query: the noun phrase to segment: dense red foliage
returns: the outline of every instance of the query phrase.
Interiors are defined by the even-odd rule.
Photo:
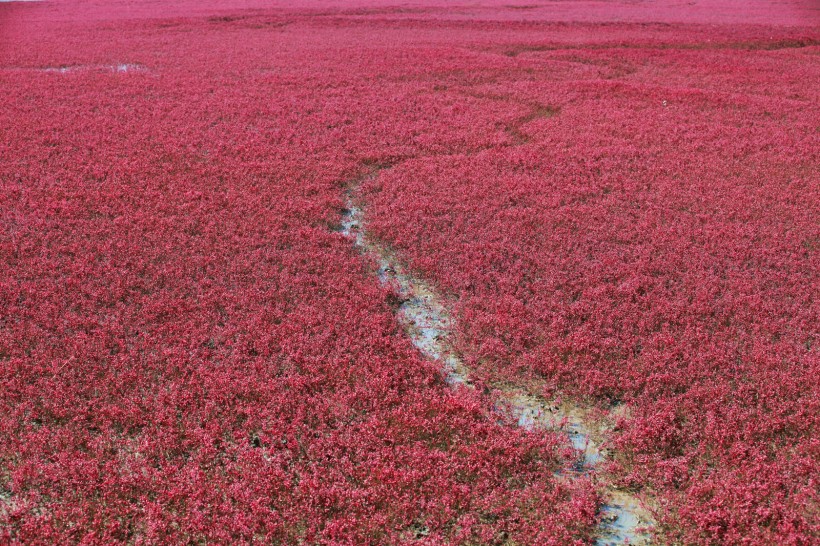
[[[810,543],[819,536],[820,364],[817,354],[820,186],[818,175],[818,33],[809,2],[778,11],[758,1],[745,17],[704,1],[692,11],[655,2],[649,11],[579,2],[552,9],[487,1],[454,11],[429,1],[407,10],[387,2],[266,7],[262,1],[226,3],[89,2],[0,5],[0,393],[0,542],[185,542],[378,543],[416,537],[434,542],[584,543],[594,531],[597,497],[586,479],[569,486],[552,476],[566,454],[561,437],[496,425],[479,394],[450,390],[398,330],[387,295],[348,240],[333,232],[339,221],[345,182],[374,164],[393,165],[364,186],[371,232],[399,249],[410,265],[453,297],[464,355],[485,377],[535,377],[600,405],[625,399],[633,410],[613,442],[620,455],[613,470],[635,487],[650,487],[659,498],[662,534],[685,543]]]
[[[820,314],[820,181],[817,134],[820,66],[812,60],[820,48],[768,31],[764,42],[756,32],[727,39],[718,34],[685,46],[660,43],[649,33],[643,46],[608,42],[605,35],[582,47],[565,48],[558,44],[499,47],[514,55],[505,70],[442,78],[450,95],[463,97],[462,107],[500,119],[495,146],[472,153],[410,159],[369,184],[370,230],[399,249],[412,266],[456,297],[463,352],[489,376],[533,374],[558,389],[588,396],[595,402],[626,400],[633,411],[614,441],[626,480],[636,487],[651,485],[669,509],[661,518],[668,534],[686,543],[810,543],[820,537],[820,360],[817,349]]]

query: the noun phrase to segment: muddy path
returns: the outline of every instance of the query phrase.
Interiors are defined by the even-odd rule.
[[[351,182],[346,189],[346,205],[341,224],[341,233],[350,239],[361,252],[373,258],[378,266],[378,280],[395,291],[401,303],[397,310],[397,319],[407,336],[424,357],[441,365],[444,380],[452,386],[472,388],[471,373],[451,345],[454,322],[443,299],[430,283],[411,274],[391,250],[368,235],[364,216],[366,205],[359,198],[359,188],[362,182],[379,174],[377,170]],[[588,409],[567,401],[548,400],[533,394],[521,385],[489,385],[501,394],[493,410],[499,414],[508,416],[522,428],[563,431],[579,455],[573,465],[557,474],[557,478],[571,480],[594,473],[605,458],[601,445],[606,438],[606,426],[587,418]],[[652,525],[651,515],[636,496],[603,483],[602,493],[606,503],[601,508],[601,517],[596,544],[600,546],[629,544],[634,545],[646,545],[650,543],[648,530]]]

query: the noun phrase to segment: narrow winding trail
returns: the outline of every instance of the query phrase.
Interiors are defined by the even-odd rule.
[[[450,340],[454,325],[453,320],[441,298],[429,283],[409,273],[391,251],[368,236],[364,222],[364,205],[357,198],[359,187],[364,180],[378,176],[378,170],[352,182],[346,190],[346,206],[341,225],[341,233],[351,239],[361,252],[374,258],[378,265],[378,278],[381,283],[394,289],[402,302],[397,311],[398,322],[412,342],[425,357],[440,364],[446,382],[452,386],[463,386],[473,388],[469,370],[451,347]],[[597,439],[606,433],[585,419],[583,408],[568,402],[556,403],[528,393],[525,389],[503,385],[491,385],[503,394],[493,411],[512,417],[522,429],[563,430],[578,453],[578,460],[572,467],[556,474],[559,479],[575,479],[593,472],[604,457]],[[608,486],[602,491],[607,503],[603,507],[597,542],[598,546],[623,545],[649,545],[649,536],[644,530],[652,526],[651,516],[635,496]]]

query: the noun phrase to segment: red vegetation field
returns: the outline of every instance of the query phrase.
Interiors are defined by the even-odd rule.
[[[454,8],[432,0],[401,7],[386,1],[355,3],[176,2],[0,2],[0,510],[1,543],[271,543],[584,544],[593,542],[600,499],[592,477],[569,482],[553,476],[572,456],[565,437],[506,426],[489,414],[490,395],[446,386],[436,366],[420,357],[396,323],[391,294],[377,284],[371,264],[338,231],[348,180],[385,166],[361,187],[369,230],[448,297],[457,316],[457,346],[481,381],[541,381],[548,395],[562,393],[604,410],[622,402],[628,408],[611,441],[613,460],[608,471],[621,485],[653,497],[658,543],[815,545],[820,538],[820,137],[820,27],[815,3],[705,2],[686,5],[573,2],[521,5],[487,0]]]

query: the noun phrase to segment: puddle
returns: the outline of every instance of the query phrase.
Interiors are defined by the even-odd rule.
[[[148,69],[143,65],[131,63],[121,63],[113,65],[77,65],[49,66],[40,68],[24,67],[4,67],[0,70],[7,71],[37,72],[42,73],[63,74],[89,72],[93,71],[102,72],[123,73],[148,72]],[[22,1],[40,1],[38,0],[19,0]],[[9,0],[0,0],[1,3]]]
[[[64,74],[77,70],[73,67],[47,67],[38,71],[49,73],[55,73]]]
[[[601,535],[596,541],[596,546],[616,546],[625,544],[636,545],[649,545],[649,539],[646,534],[638,532],[638,529],[648,527],[650,523],[641,517],[645,511],[635,497],[626,493],[615,491],[608,493],[608,502],[601,507],[602,519],[600,527]]]
[[[138,72],[145,71],[145,68],[140,65],[136,64],[118,64],[111,67],[110,68],[112,71],[120,73],[129,72]]]
[[[363,221],[364,211],[354,197],[361,179],[346,191],[346,207],[341,224],[341,233],[352,240],[362,252],[377,259],[379,282],[395,291],[401,302],[397,310],[397,320],[414,345],[425,357],[442,365],[442,372],[447,383],[453,386],[462,385],[472,389],[469,370],[451,347],[449,340],[453,327],[453,320],[441,298],[430,284],[406,271],[390,250],[367,237]],[[539,428],[549,430],[564,431],[578,454],[576,463],[557,475],[563,479],[589,474],[604,458],[591,426],[585,419],[582,409],[568,403],[560,404],[531,395],[520,389],[497,386],[501,394],[495,408],[498,413],[512,417],[520,427],[530,430]],[[602,507],[597,546],[632,545],[648,545],[649,537],[641,530],[651,526],[651,519],[636,497],[609,487],[604,493],[607,502]]]

